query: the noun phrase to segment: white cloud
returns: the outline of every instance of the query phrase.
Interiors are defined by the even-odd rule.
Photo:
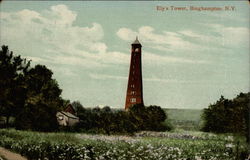
[[[181,34],[177,32],[172,32],[162,31],[162,33],[155,33],[155,29],[150,26],[143,26],[138,29],[138,31],[134,31],[128,28],[120,28],[116,33],[118,37],[126,41],[132,41],[135,37],[135,35],[138,35],[142,42],[146,44],[146,46],[163,51],[172,51],[176,52],[180,51],[183,52],[187,50],[196,50],[200,49],[200,46],[190,42],[183,39]]]
[[[120,79],[127,80],[127,77],[121,76],[110,75],[104,74],[98,74],[90,73],[89,76],[94,79],[100,79],[104,80],[109,79]]]
[[[129,41],[133,40],[135,37],[135,35],[138,35],[138,33],[131,30],[132,29],[124,28],[120,28],[117,32],[118,37],[119,37],[124,40]]]
[[[1,30],[2,34],[1,39],[2,42],[8,44],[15,42],[20,45],[25,46],[28,44],[35,53],[30,56],[36,62],[44,63],[45,61],[52,63],[74,65],[89,67],[102,67],[108,64],[129,64],[130,55],[117,51],[108,51],[107,45],[103,42],[104,32],[101,24],[94,22],[89,26],[81,26],[73,25],[77,17],[77,13],[71,10],[65,5],[57,5],[50,7],[50,9],[39,12],[26,9],[15,12],[1,12]],[[128,28],[120,28],[117,33],[120,38],[127,41],[132,41],[137,34],[141,40],[146,43],[146,45],[157,50],[166,51],[181,52],[186,53],[186,50],[197,49],[198,46],[182,39],[183,33],[190,34],[190,32],[183,32],[184,33],[161,31],[163,33],[155,33],[154,27],[146,26],[142,26],[136,32]],[[197,63],[193,60],[182,58],[161,56],[145,53],[145,60],[149,62],[155,60],[159,64],[168,62],[181,63]]]
[[[188,81],[184,81],[180,80],[170,79],[159,78],[155,76],[154,77],[148,78],[143,78],[144,81],[155,82],[160,83],[158,82],[163,83],[194,83],[196,82]]]
[[[189,30],[182,30],[184,31],[179,31],[179,33],[181,33],[187,36],[195,38],[200,38],[205,37],[203,35],[193,32],[195,31]]]
[[[143,81],[151,82],[170,83],[197,83],[197,81],[188,81],[172,79],[162,78],[160,78],[156,76],[151,76],[153,77],[143,77]],[[118,76],[116,75],[104,74],[90,73],[89,76],[94,79],[107,80],[107,79],[122,80],[126,80],[127,82],[128,78],[129,77],[123,76]]]
[[[249,29],[242,27],[227,27],[223,29],[223,41],[224,45],[234,47],[248,47],[249,49]]]
[[[61,25],[72,25],[72,24],[75,20],[77,15],[76,13],[68,9],[69,8],[65,5],[55,5],[57,6],[52,6],[50,11],[47,12],[50,17],[48,18],[54,18],[56,24]]]
[[[109,52],[104,54],[100,54],[99,57],[98,57],[101,62],[105,64],[127,64],[131,61],[129,61],[130,59],[130,55],[128,54],[123,53],[115,51],[113,52]]]
[[[26,56],[27,60],[32,60],[32,62],[41,63],[42,63],[49,61],[43,58],[30,56]]]
[[[160,31],[162,32],[157,33],[153,27],[149,26],[143,26],[138,28],[138,32],[128,28],[120,28],[117,33],[117,36],[123,40],[128,41],[132,41],[137,34],[140,40],[148,47],[161,51],[168,51],[168,53],[179,53],[183,54],[188,53],[202,53],[202,51],[207,50],[226,48],[242,48],[249,47],[249,29],[242,27],[229,27],[219,24],[203,24],[205,28],[209,29],[209,33],[215,33],[213,34],[208,34],[208,32],[199,33],[196,31],[190,29],[175,31],[177,32]]]
[[[54,71],[55,71],[56,74],[58,74],[66,76],[70,76],[73,77],[71,76],[78,77],[79,77],[79,74],[75,73],[74,71],[66,67],[59,67],[61,68],[57,67],[54,67],[50,68]]]
[[[82,58],[82,57],[66,56],[55,56],[57,57],[52,57],[54,58],[49,60],[51,61],[49,62],[59,64],[63,64],[67,63],[68,65],[72,65],[84,67],[88,68],[97,67],[102,67],[105,65],[95,62],[96,61],[91,61],[88,59]]]
[[[201,60],[189,59],[180,57],[166,56],[162,56],[154,54],[148,52],[144,52],[143,55],[143,60],[145,64],[153,64],[151,65],[158,64],[156,65],[160,64],[177,63],[182,63],[199,64],[204,64],[209,63],[209,62]]]
[[[138,35],[141,42],[146,46],[148,47],[143,49],[143,63],[146,65],[160,65],[170,63],[180,63],[199,64],[208,63],[208,62],[204,60],[200,60],[189,58],[183,57],[182,58],[180,54],[178,56],[174,55],[171,56],[167,55],[159,55],[148,52],[147,49],[148,48],[152,48],[160,51],[164,51],[163,54],[166,51],[169,51],[173,53],[183,53],[184,54],[190,51],[195,51],[193,50],[199,51],[201,50],[201,46],[192,43],[184,40],[183,38],[183,34],[190,36],[199,38],[203,38],[201,35],[193,33],[192,31],[184,31],[180,33],[178,32],[172,32],[162,31],[162,33],[156,34],[154,28],[153,28],[149,26],[143,26],[138,29],[138,31],[134,31],[128,28],[121,28],[116,32],[117,36],[123,40],[127,41],[131,41],[130,42],[134,40],[136,35]]]
[[[217,33],[214,35],[200,35],[200,37],[211,43],[215,45],[218,45],[222,47],[231,48],[249,48],[249,29],[245,27],[230,27],[220,24],[201,24],[204,25],[209,30],[212,32]]]
[[[74,65],[89,67],[103,67],[104,65],[109,63],[114,64],[124,63],[124,59],[128,59],[128,55],[114,51],[109,53],[107,45],[103,42],[104,32],[101,24],[94,22],[89,26],[81,26],[73,25],[77,17],[77,13],[71,10],[65,5],[56,5],[50,7],[50,9],[39,12],[26,9],[15,12],[1,12],[1,42],[8,44],[17,44],[21,46],[26,46],[35,51],[35,53],[28,53],[33,54],[28,57],[38,63],[42,63],[46,62],[50,63]]]

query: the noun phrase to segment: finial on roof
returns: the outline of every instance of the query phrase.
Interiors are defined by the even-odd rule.
[[[136,40],[131,44],[140,44],[139,39],[138,41],[138,36],[136,36]]]

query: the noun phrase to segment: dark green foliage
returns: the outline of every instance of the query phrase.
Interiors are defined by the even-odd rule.
[[[249,111],[250,93],[240,93],[237,97],[232,100],[225,99],[223,96],[214,104],[205,109],[204,110],[202,117],[204,121],[204,124],[202,130],[207,132],[224,133],[238,133],[246,135],[247,140],[249,141],[249,116],[250,112]]]
[[[26,129],[42,131],[51,131],[57,129],[57,121],[55,116],[57,112],[63,104],[63,101],[60,96],[62,92],[57,83],[56,80],[52,79],[52,71],[45,66],[41,65],[37,65],[33,68],[30,67],[30,61],[28,62],[24,59],[19,56],[15,57],[12,52],[10,54],[7,46],[2,46],[2,50],[0,52],[0,102],[1,112],[0,116],[10,117],[11,116],[15,117],[15,127],[19,129]]]
[[[44,66],[40,65],[36,65],[35,67],[31,69],[26,73],[24,78],[27,88],[26,97],[25,101],[24,108],[20,114],[16,118],[16,127],[19,129],[29,129],[41,131],[51,131],[57,129],[57,121],[55,116],[57,111],[59,110],[63,103],[61,97],[60,99],[61,90],[58,86],[57,82],[52,78],[52,72]]]
[[[170,130],[169,126],[164,125],[163,122],[167,119],[167,115],[161,107],[157,106],[150,106],[146,108],[146,114],[147,114],[149,118],[148,119],[149,121],[147,122],[148,126],[147,130],[157,130],[159,131]]]
[[[80,119],[80,123],[74,128],[79,131],[109,134],[116,133],[133,133],[137,131],[146,130],[157,131],[161,131],[170,130],[170,127],[163,124],[167,116],[164,111],[158,106],[152,106],[146,107],[143,105],[139,104],[131,107],[128,111],[120,110],[113,110],[107,106],[101,109],[97,107],[92,109],[86,109],[82,107],[77,109],[77,115]]]
[[[75,101],[71,103],[72,106],[76,112],[80,111],[78,112],[85,112],[82,110],[84,110],[83,106],[79,101]],[[66,106],[68,105],[63,105]],[[69,104],[69,103],[68,102],[68,104]]]
[[[2,50],[0,52],[0,116],[5,116],[7,119],[7,127],[9,120],[10,116],[14,117],[19,113],[21,109],[24,104],[25,94],[26,90],[24,82],[23,84],[24,75],[27,71],[30,65],[30,61],[27,62],[26,59],[23,59],[19,56],[14,56],[12,52],[9,52],[8,47],[6,46],[2,46]]]
[[[170,130],[170,127],[165,125],[164,124],[163,122],[167,119],[167,115],[166,114],[162,108],[158,106],[152,106],[146,107],[140,103],[129,108],[129,112],[138,130],[146,130],[157,131],[161,131]]]

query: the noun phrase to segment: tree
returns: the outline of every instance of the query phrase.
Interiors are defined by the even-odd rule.
[[[102,108],[100,112],[100,116],[99,123],[100,127],[104,130],[106,134],[110,135],[111,130],[112,132],[112,127],[114,130],[114,126],[113,125],[115,121],[113,112],[112,112],[110,107],[108,106],[106,106]]]
[[[129,110],[130,116],[128,116],[132,119],[130,119],[134,124],[135,122],[135,124],[139,131],[140,130],[146,130],[147,127],[146,127],[148,120],[148,116],[146,112],[146,107],[142,104],[136,104],[132,106],[130,106],[128,112]]]
[[[148,126],[148,129],[153,130],[163,131],[166,130],[170,130],[170,127],[168,126],[164,126],[163,122],[167,119],[167,115],[163,109],[159,106],[152,105],[146,108],[147,114],[149,118],[149,121],[147,122]]]
[[[216,103],[211,105],[207,108],[203,110],[202,118],[204,122],[202,129],[202,130],[207,132],[224,133],[228,132],[231,133],[239,133],[245,135],[246,135],[247,141],[249,142],[249,107],[250,93],[240,93],[237,97],[231,100],[225,99],[222,95],[221,97]]]
[[[24,80],[27,87],[26,100],[25,98],[24,108],[16,118],[16,127],[19,129],[29,129],[43,131],[51,131],[57,129],[57,121],[55,116],[57,111],[61,110],[63,104],[63,100],[60,96],[62,91],[59,87],[57,82],[54,78],[53,80],[52,77],[53,72],[45,66],[41,65],[37,65],[28,71],[24,76]]]
[[[0,102],[0,116],[5,116],[7,120],[6,124],[8,127],[9,123],[9,119],[11,115],[12,116],[15,117],[19,112],[22,108],[24,103],[25,97],[26,88],[24,82],[23,84],[24,75],[28,70],[30,65],[30,61],[26,61],[26,59],[22,59],[20,55],[19,56],[15,56],[14,57],[13,52],[9,52],[8,47],[3,45],[1,50],[0,53]]]
[[[157,131],[161,131],[170,130],[170,127],[168,126],[164,126],[166,125],[162,123],[167,119],[167,115],[161,107],[159,106],[152,105],[148,107],[146,107],[142,104],[136,104],[129,108],[129,113],[132,115],[130,116],[132,120],[131,121],[137,126],[138,130],[146,130]]]
[[[109,106],[105,106],[101,109],[102,111],[103,112],[108,113],[112,111],[110,107]]]
[[[112,126],[111,125],[111,130],[114,132],[127,133],[131,134],[137,131],[138,131],[138,129],[134,121],[133,120],[132,115],[130,113],[123,110],[119,110],[115,112],[114,111],[113,118],[114,120]]]
[[[78,116],[78,111],[81,115],[82,112],[85,112],[85,109],[82,104],[78,101],[73,101],[71,104],[75,111],[76,111],[76,115]]]
[[[166,118],[167,120],[167,116],[163,109],[159,106],[152,105],[146,108],[148,114],[151,118],[152,120],[153,118],[153,121],[161,122],[165,121]]]

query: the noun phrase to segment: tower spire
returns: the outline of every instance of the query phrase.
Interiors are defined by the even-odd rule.
[[[138,36],[136,36],[136,38],[134,42],[131,44],[140,44],[141,45],[138,39]]]

